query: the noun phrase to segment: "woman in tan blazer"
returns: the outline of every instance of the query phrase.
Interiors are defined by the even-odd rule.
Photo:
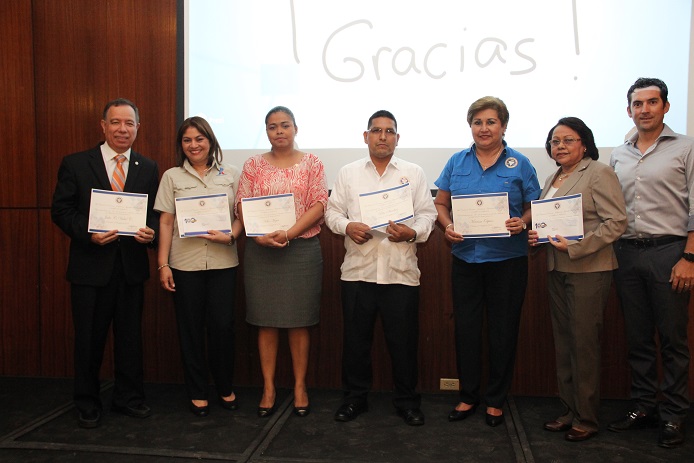
[[[566,408],[561,416],[544,424],[546,431],[565,432],[565,438],[570,441],[583,441],[597,434],[601,365],[600,340],[603,323],[603,312],[609,296],[613,270],[618,266],[612,245],[623,233],[627,225],[625,204],[618,178],[610,167],[597,161],[599,155],[592,132],[581,119],[573,117],[561,118],[549,132],[546,143],[547,152],[560,168],[548,177],[542,192],[541,199],[582,193],[582,201],[584,237],[579,240],[569,240],[559,235],[549,237],[547,251],[548,285],[555,346],[559,396]],[[528,236],[530,245],[538,247],[538,230],[530,230]]]

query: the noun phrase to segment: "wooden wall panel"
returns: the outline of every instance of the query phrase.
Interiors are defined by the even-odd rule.
[[[36,375],[39,371],[40,350],[39,344],[43,329],[39,312],[38,273],[39,251],[37,245],[38,228],[36,211],[32,209],[0,209],[0,269],[0,345],[0,372],[7,375],[28,376]]]
[[[0,9],[0,25],[2,30],[0,44],[0,115],[0,145],[3,149],[3,167],[0,171],[0,207],[36,207],[36,185],[41,177],[34,154],[36,148],[34,110],[33,50],[32,31],[31,0],[4,0]]]

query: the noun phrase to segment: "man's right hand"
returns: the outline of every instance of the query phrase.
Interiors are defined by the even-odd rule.
[[[373,236],[368,232],[372,229],[369,226],[363,223],[355,222],[350,222],[346,228],[346,233],[356,244],[360,245],[366,243]]]

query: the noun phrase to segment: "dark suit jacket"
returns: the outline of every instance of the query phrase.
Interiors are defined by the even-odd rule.
[[[67,278],[71,283],[94,286],[105,286],[110,279],[113,271],[116,257],[120,254],[124,272],[129,284],[141,283],[149,278],[149,267],[147,249],[148,245],[139,243],[131,236],[119,236],[118,240],[103,246],[93,244],[88,229],[88,220],[92,188],[112,190],[99,145],[92,149],[69,155],[63,159],[58,172],[58,179],[53,198],[51,213],[53,222],[71,238]],[[147,225],[158,232],[158,215],[153,209],[159,181],[157,162],[131,150],[130,161],[124,191],[148,194]]]
[[[570,243],[567,253],[558,251],[547,244],[548,269],[571,273],[607,271],[617,268],[617,260],[611,244],[623,234],[627,226],[626,208],[620,184],[612,168],[590,158],[583,158],[573,174],[567,178],[554,195],[556,197],[582,193],[584,239]],[[542,192],[541,199],[545,198],[554,180],[561,170],[559,169],[548,177]]]

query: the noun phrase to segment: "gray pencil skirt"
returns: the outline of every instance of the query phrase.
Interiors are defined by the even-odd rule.
[[[246,298],[246,321],[253,325],[265,327],[292,328],[311,326],[318,323],[322,282],[322,273],[323,261],[318,237],[291,240],[289,246],[282,248],[269,248],[258,245],[250,238],[246,240],[243,267]]]

